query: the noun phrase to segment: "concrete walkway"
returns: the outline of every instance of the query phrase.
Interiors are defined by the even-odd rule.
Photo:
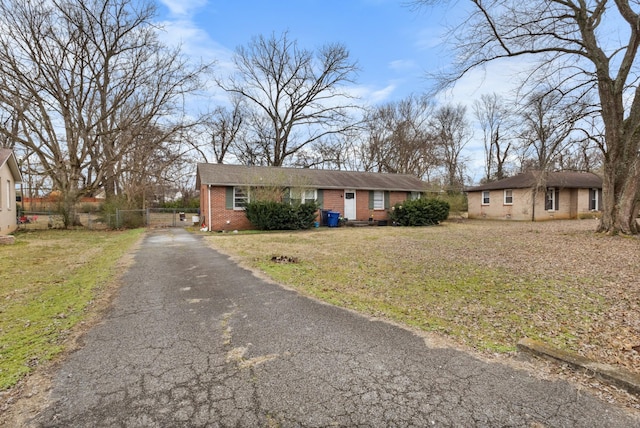
[[[83,348],[70,356],[55,377],[50,404],[32,421],[34,426],[79,427],[255,427],[323,427],[327,426],[400,427],[475,427],[640,427],[640,422],[628,414],[565,383],[538,380],[529,373],[496,363],[487,363],[457,350],[432,348],[411,332],[308,299],[259,279],[206,246],[202,239],[178,228],[149,232],[135,256],[135,262],[124,276],[124,285],[104,321],[85,335]]]

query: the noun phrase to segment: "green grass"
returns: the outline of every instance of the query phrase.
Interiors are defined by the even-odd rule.
[[[490,352],[510,352],[515,350],[517,342],[524,337],[542,340],[563,349],[578,351],[582,345],[592,345],[597,338],[589,335],[597,330],[595,323],[604,320],[616,302],[600,292],[605,281],[592,275],[598,268],[588,269],[595,260],[581,260],[575,267],[585,264],[585,269],[568,272],[544,268],[559,257],[572,257],[572,254],[552,254],[545,245],[563,237],[562,232],[549,237],[543,227],[518,224],[518,231],[495,234],[503,225],[488,224],[472,226],[451,224],[427,228],[346,228],[245,236],[213,236],[209,238],[213,246],[241,258],[245,264],[262,271],[276,281],[328,302],[370,315],[388,318],[420,329],[442,333],[479,350]],[[273,263],[270,258],[276,254],[297,257],[298,263]],[[538,242],[522,236],[522,227],[531,227],[527,234],[543,236]],[[488,238],[486,243],[479,243],[484,234],[472,228],[494,227],[483,232]],[[590,232],[578,232],[575,239],[593,239]]]
[[[116,274],[117,262],[139,238],[141,230],[123,232],[71,231],[52,230],[21,233],[16,235],[16,244],[0,246],[0,390],[11,387],[26,374],[44,362],[50,360],[65,349],[65,339],[79,322],[87,317],[90,306]]]
[[[554,312],[554,318],[559,325],[566,325],[575,311],[591,313],[599,308],[600,296],[584,291],[576,298],[570,294],[554,292],[568,286],[562,282],[516,277],[503,269],[488,269],[481,266],[455,263],[444,263],[425,272],[422,266],[410,266],[401,262],[395,263],[401,270],[401,275],[391,274],[393,266],[387,263],[348,262],[343,264],[332,264],[326,269],[308,262],[297,264],[276,265],[266,260],[256,261],[255,266],[265,272],[276,281],[296,287],[315,297],[368,314],[385,317],[426,330],[444,333],[482,350],[503,352],[513,351],[518,340],[525,336],[538,339],[544,336],[542,323],[533,320],[543,309]],[[553,341],[564,348],[568,347],[573,336],[561,332]],[[582,322],[588,326],[589,318]],[[583,299],[586,293],[590,299]],[[576,322],[571,319],[571,327]]]

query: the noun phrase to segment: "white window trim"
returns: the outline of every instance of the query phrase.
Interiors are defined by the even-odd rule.
[[[488,190],[486,191],[482,191],[481,198],[481,205],[486,205],[484,206],[490,205],[490,193],[492,193]],[[485,193],[489,194],[488,195],[488,202],[485,202]]]
[[[594,203],[595,208],[590,210],[593,211],[599,211],[600,209],[599,193],[599,189],[595,188],[593,188],[590,190],[594,192],[595,201],[595,205]],[[589,207],[591,207],[591,203],[592,199],[590,197],[589,203]],[[591,191],[590,194],[589,196],[591,196]]]
[[[383,191],[373,191],[373,209],[376,210],[384,210],[385,208],[385,192]],[[381,195],[381,199],[378,199],[381,204],[381,206],[377,206],[376,203],[376,197],[377,195]]]
[[[248,189],[246,190],[240,187],[236,186],[234,186],[233,191],[233,209],[236,210],[245,210],[245,206],[237,206],[236,203],[236,190],[238,189],[242,190],[245,194],[246,200],[245,204],[246,203],[250,202],[250,190]]]
[[[317,189],[307,188],[299,188],[297,189],[290,189],[289,199],[292,204],[294,200],[295,201],[300,201],[301,205],[303,203],[313,202],[317,201]],[[310,192],[312,192],[312,197],[308,197]],[[293,197],[298,196],[300,197]]]
[[[504,189],[503,196],[503,201],[504,205],[513,205],[513,190],[511,189]],[[507,192],[511,192],[510,193],[511,202],[507,202]]]
[[[546,192],[545,195],[545,209],[546,207],[546,201],[548,197],[549,194],[551,194],[551,208],[546,210],[547,211],[557,211],[556,191],[556,187],[548,187]]]

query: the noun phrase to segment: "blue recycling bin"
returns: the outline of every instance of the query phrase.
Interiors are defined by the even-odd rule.
[[[339,212],[329,211],[327,215],[327,226],[330,227],[338,227],[340,213]]]

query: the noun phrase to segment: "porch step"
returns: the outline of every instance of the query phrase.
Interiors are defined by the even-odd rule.
[[[346,222],[346,226],[357,227],[362,227],[369,226],[369,222],[367,221],[351,221],[351,220]]]
[[[371,222],[367,221],[350,220],[346,222],[346,226],[357,227],[373,226],[377,226],[379,225],[379,221],[375,221]],[[386,221],[384,221],[384,225],[386,225]]]

